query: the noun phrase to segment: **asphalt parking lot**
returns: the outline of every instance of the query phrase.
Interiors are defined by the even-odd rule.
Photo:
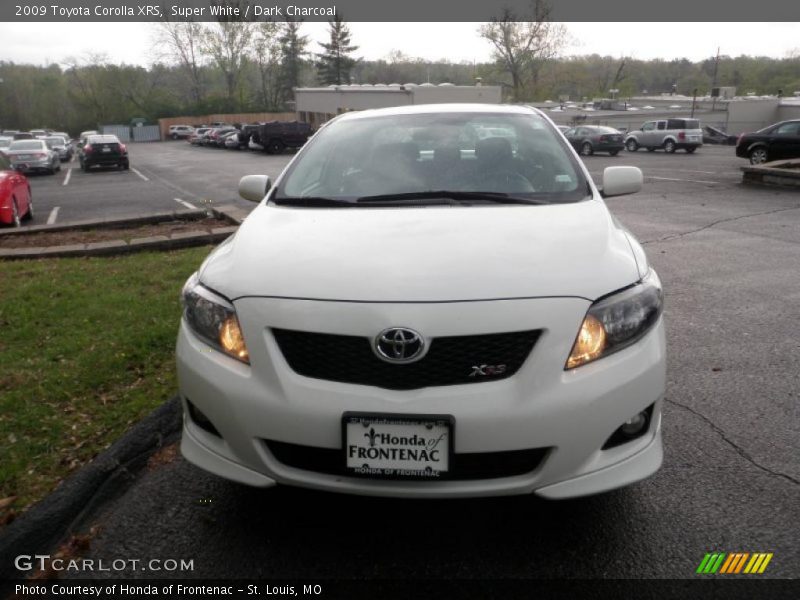
[[[638,152],[584,159],[596,181],[608,165],[638,165],[646,175],[644,192],[607,201],[613,212],[643,243],[665,286],[669,361],[667,397],[663,418],[665,462],[653,478],[624,490],[582,499],[552,503],[532,497],[447,501],[415,501],[345,496],[290,489],[250,489],[211,477],[179,458],[143,473],[132,488],[97,518],[98,532],[85,556],[96,559],[169,557],[194,560],[194,572],[167,574],[171,577],[240,578],[505,578],[509,577],[690,578],[707,551],[775,553],[764,577],[800,578],[800,423],[797,406],[800,393],[800,191],[743,187],[734,148],[707,146],[692,155]],[[131,146],[131,172],[82,173],[76,168],[66,186],[66,174],[31,178],[40,223],[58,206],[58,221],[175,208],[180,200],[198,206],[203,197],[219,203],[234,201],[239,176],[252,172],[275,176],[290,158],[190,147],[184,142]],[[158,576],[130,571],[130,577]]]
[[[86,219],[101,219],[204,207],[204,200],[210,200],[212,205],[231,204],[252,208],[252,204],[238,197],[237,184],[242,175],[261,173],[276,177],[294,155],[287,153],[276,157],[259,152],[240,152],[194,147],[183,141],[158,143],[128,144],[131,167],[130,171],[120,171],[115,168],[94,168],[87,173],[81,171],[77,158],[71,162],[63,163],[61,172],[54,175],[37,174],[29,176],[35,205],[35,218],[27,224],[34,225],[49,223],[65,224]]]

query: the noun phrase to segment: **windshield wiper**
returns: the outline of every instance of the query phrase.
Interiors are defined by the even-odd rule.
[[[273,202],[277,205],[316,207],[330,207],[353,206],[353,202],[347,199],[339,198],[308,196],[295,197],[273,198]]]
[[[360,197],[356,199],[356,203],[370,203],[411,201],[431,199],[449,199],[459,201],[482,201],[501,204],[545,204],[545,201],[533,198],[528,198],[505,193],[495,192],[469,191],[437,190],[420,192],[387,194]]]

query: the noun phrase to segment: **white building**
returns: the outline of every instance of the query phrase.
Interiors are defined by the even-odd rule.
[[[501,88],[497,86],[458,86],[446,83],[436,85],[428,83],[418,84],[361,84],[334,86],[315,88],[295,88],[296,110],[298,120],[304,121],[316,126],[342,113],[350,111],[397,106],[439,103],[501,103]]]

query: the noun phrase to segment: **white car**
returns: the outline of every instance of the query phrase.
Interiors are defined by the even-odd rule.
[[[174,140],[186,138],[190,137],[191,135],[195,133],[195,129],[193,126],[185,125],[173,125],[169,127],[168,134],[170,138]]]
[[[455,497],[534,493],[549,499],[595,494],[652,476],[662,463],[661,417],[666,367],[661,283],[639,244],[609,212],[602,198],[637,192],[643,176],[635,167],[606,167],[600,192],[577,155],[543,112],[531,107],[457,104],[401,107],[346,113],[326,123],[295,157],[272,186],[266,175],[245,176],[238,187],[242,197],[259,203],[235,234],[218,247],[185,284],[176,355],[184,418],[181,454],[197,466],[231,480],[263,488],[277,483],[338,492],[403,497]],[[476,131],[498,128],[514,136],[479,138]]]

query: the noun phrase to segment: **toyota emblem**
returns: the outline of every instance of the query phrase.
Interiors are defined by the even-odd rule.
[[[383,330],[376,336],[374,346],[377,356],[383,360],[393,363],[409,363],[421,358],[425,345],[424,339],[420,333],[408,328],[394,327]]]

